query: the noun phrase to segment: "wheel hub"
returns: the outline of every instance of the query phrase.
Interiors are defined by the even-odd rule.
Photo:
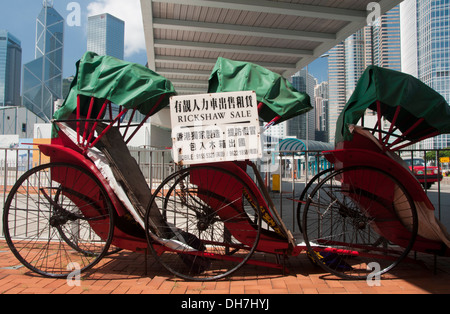
[[[197,227],[199,231],[203,231],[207,230],[210,226],[216,222],[215,216],[210,214],[199,214],[198,217]]]
[[[199,231],[203,231],[207,230],[210,224],[205,218],[201,218],[201,220],[200,218],[197,224],[197,227]]]
[[[366,221],[364,221],[361,219],[357,219],[354,221],[354,225],[357,229],[362,230],[364,230],[366,227]]]
[[[69,220],[61,215],[53,215],[50,219],[50,221],[49,222],[52,227],[56,227],[55,228],[65,224]]]
[[[52,227],[58,227],[65,224],[69,221],[74,221],[78,219],[79,218],[75,215],[71,213],[64,210],[63,211],[59,211],[56,213],[51,217],[50,218],[49,222]]]

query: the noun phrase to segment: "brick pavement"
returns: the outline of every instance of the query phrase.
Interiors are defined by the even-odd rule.
[[[80,286],[69,286],[66,279],[54,279],[44,278],[29,271],[18,262],[9,250],[5,242],[0,241],[0,294],[160,294],[199,295],[210,294],[227,295],[262,294],[266,295],[281,294],[423,294],[437,294],[450,293],[450,259],[438,257],[436,275],[433,269],[433,256],[419,256],[420,263],[404,263],[383,277],[381,285],[371,287],[364,281],[342,280],[324,272],[310,263],[305,254],[295,257],[289,258],[287,266],[290,270],[290,274],[284,276],[277,270],[247,265],[240,270],[231,277],[217,282],[187,282],[173,277],[159,265],[149,256],[147,263],[147,275],[144,256],[139,253],[124,251],[103,259],[99,265],[92,272],[82,275]]]

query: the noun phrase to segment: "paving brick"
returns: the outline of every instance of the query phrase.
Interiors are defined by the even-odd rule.
[[[8,294],[20,294],[26,289],[24,288],[16,287],[11,289],[10,289],[4,292],[1,293]]]
[[[0,288],[1,286],[2,293],[7,293],[12,289],[17,288],[19,284],[18,282],[9,282],[5,284],[1,284],[0,282]]]
[[[256,286],[245,286],[244,293],[247,294],[262,294],[260,293],[268,294],[268,292],[266,291],[261,292],[261,290]]]
[[[245,292],[245,290],[244,285],[240,284],[242,285],[235,285],[231,284],[230,289],[230,294],[244,294]]]
[[[65,279],[44,278],[23,267],[16,269],[7,268],[19,264],[10,251],[5,250],[0,257],[0,294],[97,294],[101,293],[124,294],[226,294],[233,295],[256,294],[330,294],[334,293],[357,294],[430,294],[434,293],[446,294],[450,293],[450,258],[438,258],[437,275],[433,271],[433,257],[425,255],[418,256],[421,263],[403,263],[393,271],[383,276],[380,282],[381,286],[369,286],[366,281],[343,280],[312,266],[304,254],[289,260],[290,275],[283,276],[280,271],[261,267],[245,266],[238,272],[230,277],[216,282],[190,282],[175,278],[153,261],[153,257],[149,256],[148,265],[148,276],[144,276],[145,268],[142,254],[124,251],[114,256],[108,257],[96,267],[93,271],[82,276],[80,287],[70,287]],[[264,258],[264,254],[260,253],[257,258]],[[267,261],[272,260],[273,256],[268,256]]]
[[[185,286],[174,286],[174,287],[171,292],[173,294],[185,294],[187,290],[187,287]]]
[[[316,290],[318,289],[312,288],[306,288],[308,289],[303,289],[303,293],[306,294],[317,294],[320,293]]]
[[[290,282],[286,284],[287,286],[288,292],[291,294],[299,294],[303,293],[303,290],[299,283],[290,283]]]
[[[113,294],[121,294],[119,295],[126,294],[130,289],[130,287],[123,286],[119,286],[119,287],[115,289],[110,293]]]
[[[150,286],[154,288],[154,289],[158,289],[161,285],[166,279],[167,278],[156,276],[148,283],[148,286]]]

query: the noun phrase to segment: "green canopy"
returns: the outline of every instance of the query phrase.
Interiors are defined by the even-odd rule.
[[[143,114],[146,115],[150,113],[154,114],[169,104],[169,97],[175,94],[174,87],[170,81],[145,67],[140,65],[124,61],[108,56],[100,56],[91,52],[87,52],[77,63],[77,72],[71,86],[70,92],[62,106],[54,115],[54,119],[59,120],[68,119],[70,115],[76,111],[77,105],[77,96],[80,95],[81,99],[81,114],[87,115],[91,97],[95,97],[96,101],[93,110],[92,117],[97,116],[105,100],[106,99],[117,105],[129,109],[136,109]],[[166,95],[160,103],[159,100],[164,95]],[[158,104],[157,108],[153,107]]]
[[[213,70],[209,80],[209,93],[244,91],[255,91],[258,101],[265,104],[259,112],[260,117],[267,122],[271,122],[275,117],[280,117],[276,124],[294,117],[305,113],[312,109],[310,102],[310,97],[305,93],[298,92],[284,77],[258,65],[247,62],[234,61],[219,57]]]
[[[447,102],[441,95],[425,84],[416,78],[410,75],[396,71],[373,66],[369,66],[363,74],[359,81],[353,94],[347,103],[337,122],[336,131],[336,143],[351,140],[352,136],[348,128],[349,124],[357,124],[364,114],[367,108],[377,112],[377,101],[381,102],[381,115],[391,122],[393,121],[397,107],[401,107],[397,118],[394,125],[402,132],[407,131],[417,121],[423,117],[424,121],[408,134],[408,139],[412,141],[420,139],[427,135],[450,133],[450,108]]]

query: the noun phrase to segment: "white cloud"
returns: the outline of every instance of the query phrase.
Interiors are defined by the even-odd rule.
[[[135,54],[145,51],[145,40],[142,17],[140,4],[139,0],[96,0],[88,5],[88,15],[90,16],[104,13],[108,13],[124,21],[125,23],[125,57],[129,57]]]

